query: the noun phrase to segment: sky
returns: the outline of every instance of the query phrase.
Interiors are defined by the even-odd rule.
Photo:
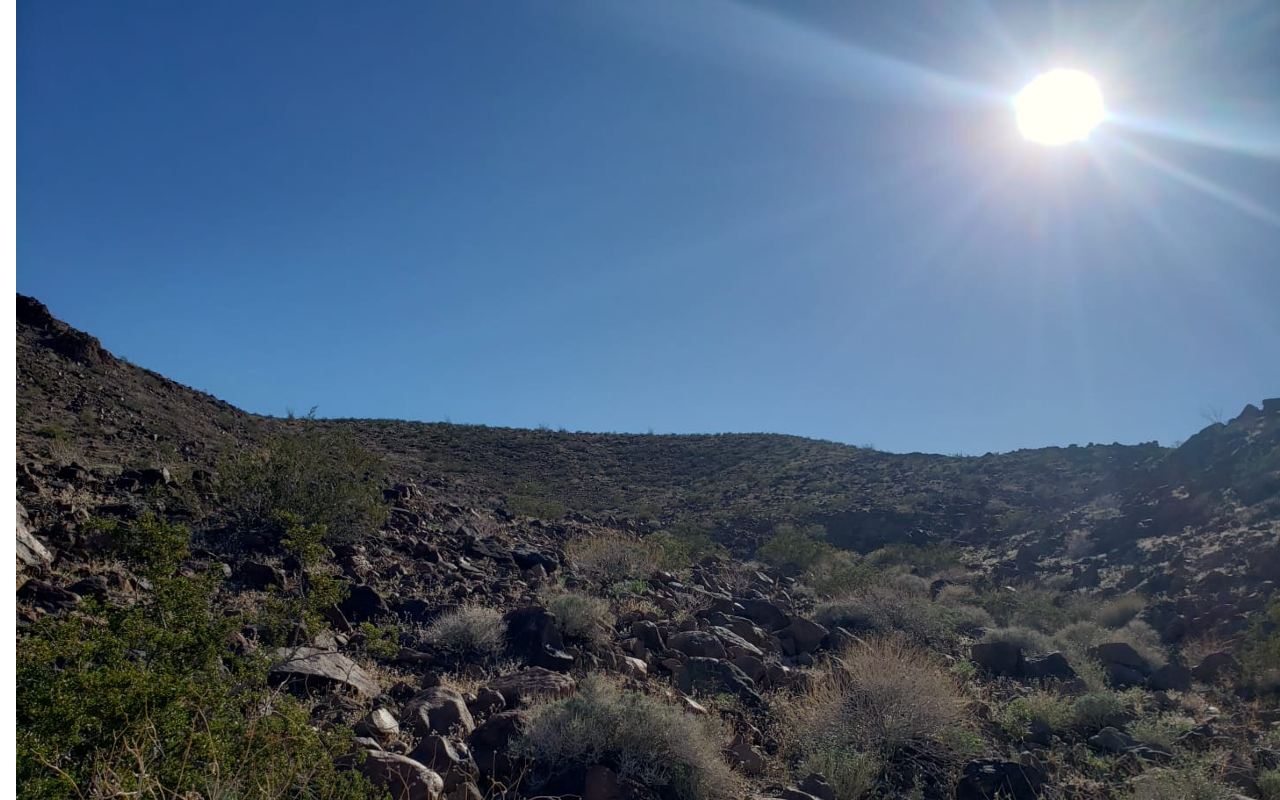
[[[456,3],[241,0],[209,2],[18,2],[18,287],[119,355],[256,413],[393,418],[593,431],[791,433],[893,450],[972,454],[1065,443],[1175,441],[1280,391],[1280,48],[1280,6],[1273,2],[1007,3],[985,0],[885,3],[747,3],[724,0]],[[1086,70],[1099,80],[1110,116],[1086,141],[1052,149],[1020,138],[1010,98],[1036,74],[1056,66]]]

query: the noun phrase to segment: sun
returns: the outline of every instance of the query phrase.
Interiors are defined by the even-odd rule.
[[[1032,142],[1049,146],[1059,146],[1086,139],[1094,128],[1103,121],[1106,115],[1102,93],[1097,81],[1087,73],[1072,69],[1055,69],[1038,75],[1013,98],[1017,126],[1023,137]]]

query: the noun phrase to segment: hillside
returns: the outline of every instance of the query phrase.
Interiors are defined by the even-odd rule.
[[[1262,667],[1270,656],[1268,610],[1280,572],[1280,400],[1267,400],[1168,449],[1154,444],[1044,448],[975,457],[901,454],[774,434],[671,436],[578,433],[380,420],[277,419],[252,415],[114,356],[31,298],[17,297],[20,659],[21,729],[32,733],[19,773],[29,797],[77,794],[46,762],[94,764],[120,772],[120,760],[91,737],[62,743],[55,724],[128,736],[85,709],[54,708],[55,698],[114,685],[156,641],[104,644],[97,657],[126,659],[110,679],[65,665],[99,663],[63,650],[108,628],[123,637],[140,622],[96,628],[92,620],[149,608],[171,613],[168,591],[207,574],[221,576],[206,600],[213,620],[198,669],[185,661],[143,682],[244,667],[228,730],[260,705],[251,661],[297,697],[297,756],[349,768],[352,730],[365,777],[403,797],[578,796],[600,799],[746,796],[851,800],[867,797],[1165,797],[1142,789],[1203,780],[1260,798],[1277,766],[1280,677]],[[620,708],[706,746],[618,737],[600,752],[548,745],[585,702],[604,731]],[[912,693],[945,700],[925,713],[857,669],[918,679]],[[902,712],[924,725],[897,742],[888,732],[867,733],[867,719]],[[206,710],[188,688],[171,694],[176,719],[199,718]],[[835,724],[822,716],[848,714],[848,705],[823,706],[823,693],[878,702]],[[280,647],[314,648],[280,663]],[[848,736],[821,746],[816,730]],[[703,719],[689,731],[681,707]],[[161,779],[186,786],[184,770]],[[639,756],[671,762],[637,767]]]

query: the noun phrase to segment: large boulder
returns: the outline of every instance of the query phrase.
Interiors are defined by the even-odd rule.
[[[473,731],[476,725],[463,696],[455,690],[444,686],[438,686],[429,688],[415,696],[406,704],[403,715],[418,736],[426,736],[432,734],[448,735],[455,732],[465,736]]]
[[[667,644],[669,648],[693,657],[722,659],[726,657],[726,651],[724,646],[714,634],[696,630],[677,633],[669,637]]]
[[[1204,657],[1201,662],[1191,669],[1191,674],[1195,680],[1207,683],[1217,683],[1221,681],[1238,677],[1241,672],[1241,666],[1238,660],[1230,654],[1225,652],[1214,652]]]
[[[1022,669],[1023,675],[1028,678],[1043,680],[1047,679],[1072,680],[1078,676],[1067,659],[1061,652],[1052,652],[1042,656],[1025,659]]]
[[[17,508],[16,535],[16,552],[17,562],[22,566],[34,568],[41,568],[49,566],[52,562],[53,556],[46,546],[34,535],[29,526],[27,513],[22,504],[18,503]]]
[[[781,607],[769,600],[760,598],[737,599],[737,603],[742,609],[741,615],[770,631],[776,631],[786,626],[790,622],[790,617]]]
[[[795,655],[811,653],[822,645],[828,634],[828,630],[819,624],[804,618],[797,616],[784,628],[777,632],[778,639],[781,641],[783,652],[788,655]]]
[[[981,670],[994,675],[1021,676],[1023,668],[1023,653],[1021,648],[1014,643],[1003,641],[994,641],[974,644],[971,649],[971,659]]]
[[[1192,680],[1192,672],[1183,665],[1175,662],[1171,662],[1157,669],[1149,676],[1147,683],[1148,687],[1154,690],[1177,691],[1186,691],[1191,688]]]
[[[961,779],[955,788],[954,800],[988,800],[999,797],[1009,800],[1039,800],[1041,789],[1045,781],[1045,773],[1038,768],[1014,762],[994,759],[985,759],[971,762],[964,767]]]
[[[336,651],[307,647],[277,649],[278,663],[271,667],[269,677],[276,683],[309,690],[338,688],[351,691],[362,697],[374,697],[380,693],[380,687],[374,679],[350,658]]]
[[[393,800],[440,800],[444,791],[444,782],[440,775],[412,758],[379,750],[366,752],[364,760],[358,765],[360,770],[372,783],[388,792]]]
[[[721,692],[728,692],[749,703],[759,704],[761,700],[754,683],[746,674],[729,662],[711,658],[694,657],[690,658],[678,667],[675,674],[676,684],[684,693],[703,692],[711,694]]]
[[[476,728],[468,739],[472,755],[481,773],[487,776],[503,778],[517,774],[516,763],[507,752],[509,744],[523,733],[529,720],[523,711],[504,711],[492,715]]]
[[[490,681],[488,685],[500,693],[511,707],[537,700],[552,700],[567,697],[576,690],[576,682],[570,676],[539,667],[532,667],[518,672],[500,676]]]
[[[509,611],[504,618],[507,626],[506,633],[508,648],[535,666],[566,672],[573,667],[573,658],[563,651],[564,644],[558,629],[555,616],[545,608],[530,606]]]
[[[356,624],[391,614],[390,608],[380,594],[372,587],[366,584],[356,584],[351,586],[347,597],[339,604],[338,608],[347,623]]]

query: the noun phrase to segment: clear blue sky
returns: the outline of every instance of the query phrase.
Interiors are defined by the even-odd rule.
[[[1013,3],[973,2],[758,4],[672,0],[633,2],[20,2],[18,15],[18,287],[129,359],[258,413],[319,406],[320,414],[643,432],[779,431],[903,450],[974,453],[1050,444],[1181,439],[1203,426],[1203,407],[1229,414],[1280,390],[1280,6],[1272,2]],[[1040,70],[1066,64],[1097,74],[1114,117],[1083,144],[1047,149],[1017,136],[1008,97]]]

